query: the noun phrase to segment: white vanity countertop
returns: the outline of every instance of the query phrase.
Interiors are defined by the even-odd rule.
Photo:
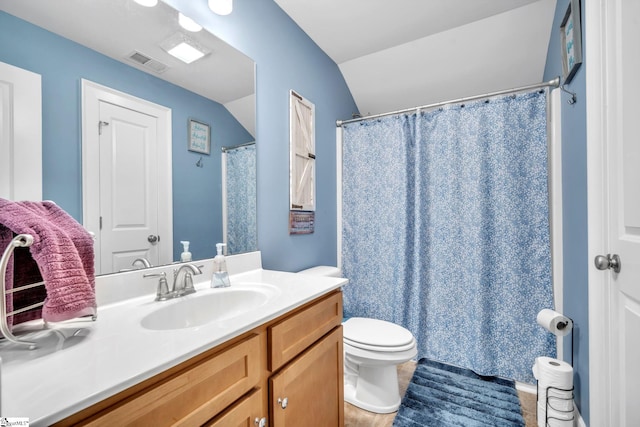
[[[49,425],[170,368],[190,358],[254,328],[314,299],[346,284],[346,279],[311,276],[293,273],[257,269],[231,276],[231,284],[252,283],[266,284],[278,287],[279,295],[267,304],[232,319],[212,322],[201,326],[182,329],[156,331],[143,328],[140,323],[144,316],[165,304],[178,301],[154,302],[154,295],[147,295],[99,306],[97,322],[77,321],[58,324],[53,328],[60,330],[60,338],[48,331],[54,343],[38,350],[16,349],[15,344],[3,343],[0,347],[1,366],[0,375],[1,394],[0,413],[3,417],[28,417],[32,426]],[[203,275],[194,277],[198,292],[216,292],[209,285],[210,274],[205,269]],[[78,328],[82,328],[77,335],[69,338]],[[182,298],[197,298],[197,293]]]

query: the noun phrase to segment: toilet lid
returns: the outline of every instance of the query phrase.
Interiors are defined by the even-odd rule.
[[[343,323],[343,334],[345,341],[354,346],[363,348],[380,347],[389,349],[400,347],[411,347],[414,343],[414,338],[411,332],[403,327],[393,323],[376,319],[355,317],[349,319]]]

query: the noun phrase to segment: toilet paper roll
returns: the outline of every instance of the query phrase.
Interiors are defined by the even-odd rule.
[[[574,408],[572,396],[558,397],[554,396],[554,390],[552,389],[548,391],[547,400],[547,405],[551,410],[561,412],[563,413],[572,412]]]
[[[544,409],[548,402],[547,397],[547,393],[553,405],[551,409],[561,411],[569,411],[573,409],[573,368],[568,363],[549,357],[539,357],[535,359],[534,372],[538,381],[538,403]],[[544,411],[541,425],[538,417],[539,425],[544,426]]]
[[[573,427],[573,422],[574,416],[573,411],[569,412],[564,412],[556,411],[548,407],[545,413],[545,406],[541,404],[537,404],[537,421],[538,427]]]
[[[537,426],[540,427],[545,427],[546,414],[544,405],[542,402],[538,402],[536,406],[537,412],[536,410],[537,422]]]
[[[547,309],[542,309],[537,316],[537,323],[548,331],[557,336],[566,336],[572,329],[573,323],[571,319],[553,310]]]
[[[545,387],[554,387],[558,389],[563,389],[570,390],[573,386],[573,369],[571,365],[566,362],[556,359],[548,357],[539,357],[535,359],[535,371],[538,375],[538,384],[539,388]],[[559,392],[558,390],[554,390],[554,392]]]

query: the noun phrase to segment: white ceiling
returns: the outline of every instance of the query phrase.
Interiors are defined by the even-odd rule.
[[[318,1],[275,0],[278,5],[337,63],[349,87],[361,114],[375,114],[538,83],[542,81],[556,4],[556,0],[325,0]]]
[[[254,64],[252,60],[205,30],[194,33],[185,31],[178,25],[178,13],[163,2],[152,8],[143,7],[129,0],[0,0],[0,10],[4,11],[131,66],[222,104],[238,119],[249,132],[255,135],[255,117]],[[167,53],[160,47],[161,42],[179,31],[212,51],[208,56],[187,65]],[[158,73],[127,58],[135,50],[167,66],[164,72]]]
[[[274,0],[339,66],[361,114],[375,114],[537,83],[542,81],[556,0],[304,0]],[[255,120],[253,62],[206,31],[188,34],[214,51],[206,58],[185,66],[158,47],[160,42],[179,30],[176,12],[161,1],[156,8],[144,8],[128,0],[0,0],[1,9],[125,63],[150,72],[125,58],[135,49],[169,66],[168,70],[157,76],[223,104],[253,133]]]

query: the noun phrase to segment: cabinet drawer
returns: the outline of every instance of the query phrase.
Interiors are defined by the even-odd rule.
[[[214,419],[203,425],[206,427],[252,427],[256,425],[255,420],[259,420],[266,416],[266,412],[263,408],[263,392],[260,388],[252,392],[247,396],[223,413],[219,415]]]
[[[272,373],[295,357],[335,327],[340,325],[342,318],[342,292],[336,292],[295,314],[284,319],[268,328],[269,340],[269,368]]]
[[[140,426],[163,425],[201,425],[257,385],[260,380],[260,342],[259,335],[253,335],[233,346],[214,355],[198,364],[187,368],[159,383],[144,390],[98,414],[83,424],[91,426],[108,425],[135,425]]]

